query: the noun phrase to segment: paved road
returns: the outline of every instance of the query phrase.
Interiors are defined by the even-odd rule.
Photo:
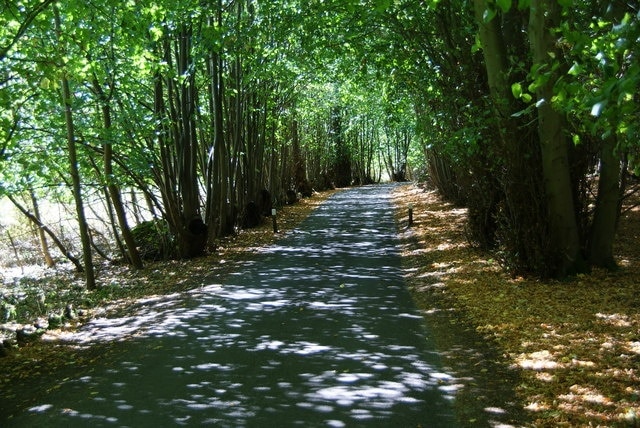
[[[335,194],[295,231],[260,253],[235,274],[187,294],[146,300],[126,317],[94,320],[73,338],[80,343],[95,342],[102,355],[86,367],[77,367],[50,381],[53,388],[34,394],[33,404],[5,422],[10,426],[82,427],[87,426],[131,427],[170,426],[263,427],[308,426],[457,427],[451,404],[455,390],[453,377],[442,369],[440,359],[422,317],[411,301],[402,277],[390,196],[390,184],[352,189]]]

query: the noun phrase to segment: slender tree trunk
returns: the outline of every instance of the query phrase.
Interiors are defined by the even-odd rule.
[[[479,28],[479,35],[482,45],[482,50],[487,72],[487,77],[490,93],[492,97],[494,108],[496,108],[498,118],[502,121],[501,125],[509,125],[509,118],[514,112],[510,101],[512,97],[508,75],[509,65],[505,42],[502,35],[497,18],[495,18],[488,22],[484,18],[484,13],[488,7],[488,0],[474,0],[476,18]],[[506,128],[500,126],[502,142],[504,145],[512,144],[511,137],[512,131],[510,126]]]
[[[128,256],[131,263],[136,269],[142,269],[143,265],[142,260],[137,249],[136,243],[129,227],[124,207],[120,190],[116,184],[113,169],[113,148],[110,140],[112,127],[111,108],[107,97],[102,89],[98,80],[94,76],[93,86],[101,105],[103,123],[107,136],[103,145],[104,176],[106,183],[109,196],[125,243]]]
[[[210,233],[211,237],[219,237],[230,233],[230,219],[233,213],[230,205],[231,201],[229,193],[229,158],[224,129],[224,114],[223,110],[224,99],[223,62],[220,52],[214,49],[210,52],[209,63],[209,71],[211,80],[210,89],[210,109],[212,110],[213,146],[210,152],[207,175],[208,184],[207,207],[207,222],[214,227]],[[222,25],[222,0],[217,0],[215,16],[211,18],[210,25]]]
[[[181,194],[183,205],[183,214],[186,220],[199,215],[200,209],[200,201],[197,178],[197,163],[198,147],[195,117],[196,97],[195,70],[191,70],[192,65],[191,46],[192,34],[190,26],[185,25],[179,33],[178,68],[179,75],[187,77],[180,87],[179,109],[180,125],[180,140],[178,157]]]
[[[120,234],[118,230],[117,221],[113,206],[110,200],[109,191],[105,185],[103,190],[105,197],[105,204],[107,211],[108,216],[111,230],[119,253],[123,259],[127,260],[128,254],[126,247],[121,238]]]
[[[20,252],[18,251],[18,247],[9,230],[7,230],[6,233],[14,253],[15,261],[16,265],[20,266],[21,270],[21,272],[24,276],[24,266],[20,258]]]
[[[95,273],[92,259],[91,240],[84,210],[84,205],[82,197],[82,187],[80,178],[76,148],[75,129],[73,120],[72,103],[72,95],[70,89],[69,81],[64,70],[63,71],[61,82],[65,121],[66,125],[69,156],[70,172],[71,176],[80,236],[82,244],[86,286],[88,290],[94,290],[96,286]],[[58,7],[54,8],[56,30],[59,40],[61,40],[61,23]]]
[[[616,139],[612,136],[604,139],[601,151],[598,190],[591,233],[589,259],[592,265],[613,269],[617,266],[613,254],[613,246],[620,207],[620,182],[621,164],[620,159],[615,155]]]
[[[83,267],[79,259],[72,254],[70,250],[68,250],[59,238],[33,214],[21,204],[11,195],[7,194],[8,199],[12,202],[17,209],[21,212],[40,230],[47,234],[65,257],[74,264],[76,271],[80,273],[84,271]]]
[[[46,234],[42,228],[37,225],[42,223],[40,213],[39,205],[36,197],[32,189],[30,189],[30,195],[32,203],[33,209],[33,216],[37,219],[37,223],[33,222],[36,227],[41,249],[46,265],[51,268],[55,266],[55,262],[51,256],[47,239]]]
[[[554,71],[546,81],[538,86],[536,93],[538,103],[538,133],[540,142],[545,190],[549,215],[550,233],[553,247],[557,254],[557,275],[561,276],[584,269],[584,262],[581,252],[579,234],[571,183],[568,156],[568,142],[564,131],[564,115],[552,107],[553,88],[559,76]],[[529,37],[534,64],[552,69],[550,61],[551,56],[559,58],[561,53],[556,46],[556,40],[550,31],[559,24],[560,14],[560,6],[556,0],[531,0],[529,28]]]

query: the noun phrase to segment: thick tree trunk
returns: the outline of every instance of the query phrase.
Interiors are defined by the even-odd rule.
[[[592,265],[612,269],[617,266],[613,255],[613,247],[620,207],[620,185],[621,161],[615,154],[616,142],[615,137],[609,137],[603,141],[601,151],[598,190],[592,227],[589,252],[589,260]]]
[[[82,187],[80,178],[76,148],[75,133],[75,128],[73,120],[73,115],[71,103],[72,99],[69,82],[64,70],[63,71],[61,80],[62,94],[62,100],[64,108],[64,116],[66,124],[70,171],[79,229],[80,236],[82,244],[85,278],[87,289],[92,290],[96,288],[95,273],[92,259],[91,240],[84,210],[84,205],[82,197]],[[56,30],[58,34],[58,38],[61,39],[61,25],[59,12],[57,7],[54,8]]]
[[[583,270],[585,266],[580,246],[580,242],[571,182],[568,155],[568,141],[564,132],[564,115],[552,107],[553,88],[558,78],[557,72],[552,72],[551,56],[557,58],[561,55],[551,31],[559,23],[560,7],[556,0],[531,0],[529,31],[530,46],[535,64],[550,74],[538,87],[536,91],[538,110],[538,132],[541,150],[544,181],[549,216],[550,234],[554,251],[557,258],[556,275],[560,276]]]
[[[481,201],[477,214],[479,218],[491,220],[482,224],[486,226],[477,232],[487,242],[494,242],[496,232],[503,234],[502,242],[509,255],[511,268],[519,270],[534,271],[540,274],[546,274],[546,233],[544,209],[538,206],[542,191],[540,187],[541,175],[541,168],[537,154],[538,148],[537,140],[526,132],[527,125],[512,116],[525,107],[514,98],[511,89],[509,49],[516,50],[521,54],[523,48],[520,36],[516,33],[504,31],[502,24],[511,18],[509,14],[518,12],[511,11],[506,14],[499,14],[487,22],[484,16],[489,7],[496,7],[487,0],[474,0],[476,20],[478,25],[495,122],[487,137],[496,140],[490,144],[492,153],[500,158],[491,161],[490,168],[494,169],[494,176],[486,178],[484,185],[501,184],[502,201]],[[502,224],[503,231],[499,231],[498,221]],[[460,194],[464,198],[475,195]],[[499,211],[495,208],[498,204],[502,205]],[[457,178],[463,180],[464,174]]]

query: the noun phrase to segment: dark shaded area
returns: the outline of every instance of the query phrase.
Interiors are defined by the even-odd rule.
[[[255,201],[249,201],[245,207],[242,219],[242,227],[246,229],[258,227],[263,221],[263,217],[270,217],[272,214],[273,203],[271,193],[266,189],[262,189],[256,196]]]
[[[290,189],[291,190],[287,190],[286,195],[286,204],[290,205],[295,203],[298,202],[298,198],[296,193],[295,191]]]
[[[188,222],[187,226],[189,241],[190,245],[189,245],[185,254],[186,258],[190,258],[202,256],[205,252],[208,235],[208,227],[200,217],[195,217]]]
[[[242,227],[246,229],[249,228],[253,228],[259,226],[262,222],[262,216],[260,208],[253,200],[247,203],[244,211],[242,223]]]
[[[257,199],[257,204],[260,209],[261,214],[266,217],[272,216],[272,212],[273,204],[271,194],[267,189],[262,189],[259,193]]]
[[[313,191],[312,187],[310,183],[307,179],[302,179],[298,184],[297,189],[301,196],[305,198],[308,198],[312,196]]]
[[[133,227],[131,231],[137,246],[140,255],[143,260],[167,260],[176,256],[175,244],[167,223],[163,220],[159,219],[145,221]]]

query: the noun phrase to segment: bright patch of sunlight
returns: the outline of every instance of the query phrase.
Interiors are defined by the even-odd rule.
[[[44,405],[40,405],[29,408],[28,411],[38,413],[43,413],[52,408],[54,406],[50,404],[42,404]]]
[[[627,315],[619,314],[610,314],[596,313],[596,318],[603,320],[607,324],[612,325],[618,327],[630,327],[632,322],[629,322],[629,318]]]
[[[572,359],[571,363],[573,366],[584,367],[594,367],[595,365],[596,364],[591,361],[585,361],[576,359]]]
[[[569,402],[585,402],[603,405],[612,405],[611,400],[598,392],[595,388],[585,387],[577,385],[570,386],[570,393],[561,395],[557,398]]]
[[[555,380],[555,376],[549,373],[545,372],[540,372],[536,373],[536,379],[537,379],[544,382],[551,382]]]
[[[523,369],[536,370],[547,370],[559,368],[560,364],[554,360],[552,354],[548,350],[544,350],[526,354],[520,354],[516,359],[517,365]]]
[[[544,411],[549,409],[550,408],[548,404],[544,403],[537,402],[533,402],[528,404],[524,407],[524,409],[529,411],[536,412]]]

